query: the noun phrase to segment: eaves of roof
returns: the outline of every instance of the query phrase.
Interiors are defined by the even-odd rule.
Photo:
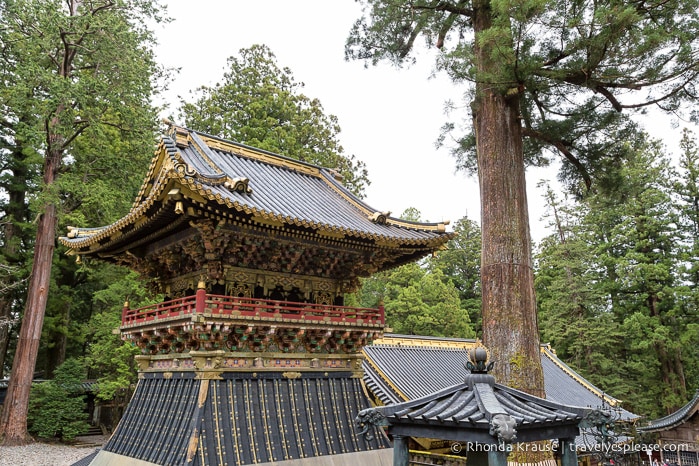
[[[341,238],[348,236],[374,241],[378,247],[416,246],[438,248],[455,235],[445,230],[448,222],[438,223],[411,222],[391,217],[389,213],[374,209],[348,191],[338,180],[333,171],[247,146],[176,127],[174,136],[162,138],[140,191],[130,211],[121,219],[110,225],[97,228],[70,228],[67,237],[60,238],[61,243],[75,250],[87,248],[93,252],[104,247],[110,240],[125,234],[131,236],[147,229],[152,219],[164,210],[173,210],[177,199],[183,199],[200,207],[211,204],[228,216],[244,215],[262,224],[274,224],[313,229],[322,235]]]
[[[695,393],[693,398],[685,405],[670,415],[666,416],[650,421],[647,425],[638,427],[638,431],[647,433],[663,431],[672,429],[686,422],[699,411],[699,388]]]

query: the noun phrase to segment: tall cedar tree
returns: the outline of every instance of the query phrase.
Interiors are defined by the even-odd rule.
[[[369,184],[365,165],[353,156],[345,154],[338,138],[340,128],[336,115],[326,115],[319,100],[310,98],[301,93],[304,84],[295,80],[289,67],[280,68],[272,51],[266,45],[254,45],[249,48],[240,49],[237,56],[228,57],[228,67],[221,82],[213,86],[203,86],[197,89],[194,102],[186,103],[180,108],[180,115],[186,126],[218,136],[287,156],[299,160],[335,169],[342,175],[344,184],[354,193],[361,196],[365,187]]]
[[[680,226],[683,233],[682,248],[681,252],[683,265],[681,273],[681,279],[686,286],[685,295],[682,300],[686,313],[699,316],[699,263],[697,259],[699,255],[699,148],[693,134],[686,129],[680,142],[681,153],[679,158],[681,178],[676,185],[676,190],[680,198],[681,222]]]
[[[150,100],[157,68],[151,50],[153,39],[151,32],[144,26],[149,20],[161,21],[158,2],[143,0],[98,0],[87,2],[76,0],[50,0],[39,2],[27,0],[3,0],[0,4],[0,41],[3,46],[3,67],[15,78],[2,82],[3,104],[15,116],[5,121],[24,123],[14,143],[27,143],[23,153],[30,148],[43,156],[41,193],[38,197],[37,233],[27,299],[5,404],[0,421],[0,434],[5,445],[30,442],[26,425],[28,401],[48,296],[57,223],[63,198],[59,182],[62,173],[74,162],[73,146],[89,128],[104,126],[118,128],[122,133],[155,129],[154,119]]]
[[[629,125],[621,112],[656,105],[667,111],[677,111],[682,101],[695,99],[699,56],[699,2],[695,0],[638,1],[634,0],[416,0],[363,0],[364,12],[350,32],[346,46],[346,57],[374,63],[387,59],[398,65],[415,61],[418,38],[439,49],[437,68],[448,72],[454,81],[473,83],[472,115],[473,133],[461,138],[456,150],[464,165],[477,167],[481,194],[483,330],[484,342],[493,349],[497,359],[496,376],[499,381],[538,395],[544,395],[539,349],[525,180],[525,161],[546,162],[541,156],[544,149],[560,154],[564,162],[562,175],[589,188],[595,176],[600,158],[611,156],[604,136],[608,128]]]
[[[658,144],[641,137],[634,141],[623,143],[628,149],[624,164],[619,171],[615,188],[611,190],[600,190],[570,209],[549,197],[558,233],[543,240],[538,260],[537,283],[542,332],[557,348],[559,356],[577,368],[596,385],[625,400],[625,407],[637,413],[653,418],[673,412],[686,403],[697,360],[695,351],[697,338],[696,309],[692,306],[690,284],[683,272],[693,262],[684,250],[692,245],[683,236],[683,225],[688,225],[691,214],[682,187],[688,187],[687,194],[696,189],[684,184],[692,179],[679,179]]]

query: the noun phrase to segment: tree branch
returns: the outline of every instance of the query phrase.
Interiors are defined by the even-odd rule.
[[[538,131],[525,127],[523,130],[523,135],[529,137],[539,140],[558,150],[576,169],[581,176],[588,191],[591,188],[592,184],[591,176],[587,170],[577,157],[571,152],[563,141],[556,139]]]
[[[601,85],[598,85],[593,89],[601,94],[610,102],[612,106],[617,112],[621,112],[623,108],[619,101],[616,98],[610,91]]]

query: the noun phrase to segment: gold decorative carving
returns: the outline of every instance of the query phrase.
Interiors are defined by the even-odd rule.
[[[136,354],[135,359],[139,367],[139,371],[144,371],[150,367],[150,363],[151,359],[149,356],[141,355],[137,355]]]
[[[283,371],[282,376],[288,379],[295,379],[300,378],[302,374],[299,372],[289,371],[291,372],[284,372]]]
[[[247,284],[237,284],[231,287],[229,292],[230,296],[243,297],[252,298],[252,291]]]
[[[232,273],[228,272],[227,277],[230,281],[234,282],[252,284],[253,278],[251,274],[241,271],[236,271]]]
[[[256,215],[252,217],[252,220],[257,223],[268,226],[275,227],[281,227],[285,224],[284,223],[278,220],[266,217]]]
[[[190,353],[194,361],[195,367],[199,370],[216,370],[221,368],[221,365],[225,352],[221,350],[216,351],[191,351]]]
[[[188,463],[192,462],[194,458],[197,451],[199,436],[198,430],[199,429],[195,428],[190,438],[187,451],[187,461]]]
[[[245,177],[241,177],[231,178],[227,177],[225,183],[224,181],[224,186],[232,191],[240,193],[252,193],[252,190],[249,186],[249,179]]]
[[[188,165],[182,162],[177,162],[174,166],[174,170],[178,175],[183,176],[188,176],[192,177],[197,175],[197,172],[192,168]]]
[[[322,236],[334,239],[344,239],[346,235],[345,234],[344,232],[331,230],[323,229],[319,230],[318,229],[318,234]]]
[[[200,385],[200,389],[198,395],[198,406],[199,408],[203,407],[206,400],[208,396],[209,382],[208,380],[201,380]]]
[[[328,305],[332,305],[333,303],[333,298],[329,292],[324,291],[322,292],[317,293],[316,298],[315,300],[316,304]]]
[[[387,212],[380,212],[376,211],[369,216],[369,219],[373,222],[380,225],[386,225],[391,212],[385,211]]]

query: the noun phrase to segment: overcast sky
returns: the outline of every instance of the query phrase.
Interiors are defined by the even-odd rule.
[[[156,56],[162,65],[179,69],[166,97],[173,115],[181,98],[191,100],[189,92],[199,86],[215,84],[223,75],[227,58],[254,44],[265,44],[274,52],[279,66],[290,68],[296,80],[305,83],[304,95],[320,100],[326,112],[337,116],[342,130],[339,136],[346,153],[353,154],[366,164],[372,184],[366,191],[365,201],[374,208],[398,216],[409,207],[418,208],[424,221],[456,221],[464,216],[479,222],[480,208],[477,180],[460,173],[455,173],[455,162],[446,149],[435,149],[440,126],[446,121],[443,111],[445,100],[461,102],[464,89],[454,87],[444,75],[430,78],[433,60],[426,56],[410,69],[398,69],[386,64],[376,67],[365,68],[363,63],[344,61],[344,44],[352,24],[360,15],[360,6],[353,0],[258,0],[245,2],[236,0],[167,0],[166,4],[173,22],[155,29],[160,41]],[[538,240],[548,233],[541,218],[543,211],[543,190],[535,187],[540,179],[554,179],[553,170],[538,170],[527,173],[528,197],[533,240]],[[655,121],[653,126],[667,128],[664,122]]]

